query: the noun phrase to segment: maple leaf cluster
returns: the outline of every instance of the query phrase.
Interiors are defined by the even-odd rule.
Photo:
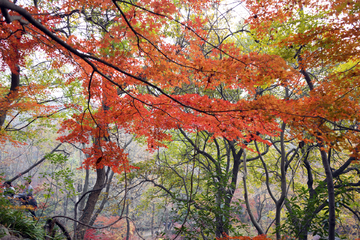
[[[257,140],[267,143],[261,136],[276,136],[280,133],[279,122],[283,121],[292,127],[291,136],[300,140],[313,141],[317,139],[307,139],[306,134],[320,137],[325,145],[354,152],[359,138],[357,131],[333,132],[333,125],[340,121],[359,122],[359,69],[356,65],[349,71],[338,71],[335,64],[358,60],[358,31],[353,31],[359,23],[357,16],[359,7],[356,1],[330,1],[326,3],[314,1],[247,1],[247,6],[253,15],[247,21],[258,42],[268,41],[267,47],[270,53],[249,52],[241,51],[234,41],[224,41],[219,46],[214,43],[204,27],[207,18],[202,14],[211,8],[211,1],[187,1],[180,3],[167,0],[150,0],[137,3],[110,1],[76,1],[68,0],[59,2],[56,9],[45,4],[37,6],[20,6],[4,1],[1,6],[7,8],[11,16],[20,17],[22,21],[9,21],[4,11],[0,29],[2,70],[8,67],[16,73],[15,65],[25,67],[25,56],[35,51],[41,51],[51,60],[54,68],[69,65],[73,68],[73,73],[63,81],[67,84],[80,81],[83,87],[81,94],[87,98],[86,103],[70,105],[76,113],[64,121],[60,133],[65,134],[59,140],[74,143],[89,143],[90,138],[101,139],[89,149],[85,150],[91,157],[85,160],[86,165],[94,167],[110,166],[117,171],[131,168],[127,163],[127,156],[116,143],[112,142],[110,134],[113,129],[122,129],[128,133],[146,137],[149,149],[166,147],[163,142],[172,139],[169,130],[180,128],[190,132],[205,131],[213,133],[213,137],[224,137],[230,140],[245,141]],[[301,96],[301,92],[307,85],[302,71],[327,65],[332,71],[321,79],[312,79],[313,91]],[[298,67],[293,68],[291,58],[285,58],[270,48],[287,49],[299,49]],[[259,94],[259,90],[272,86],[280,89],[289,88],[298,96],[284,98],[278,94]],[[239,96],[234,100],[209,94],[220,88],[228,91],[241,89],[244,97]],[[5,109],[21,108],[25,111],[31,109],[44,109],[35,104],[16,106],[10,101],[4,101],[0,108]],[[15,99],[29,97],[30,89],[38,93],[47,90],[32,86],[8,98]],[[194,16],[185,20],[182,16],[182,9],[187,7],[193,11]],[[176,28],[185,45],[174,43],[176,39],[172,34]],[[76,31],[64,28],[64,19],[71,20]],[[289,31],[284,28],[295,25],[299,30]],[[328,21],[322,21],[324,14],[330,17]],[[87,25],[87,31],[82,30],[83,25]],[[203,49],[210,49],[205,55]]]

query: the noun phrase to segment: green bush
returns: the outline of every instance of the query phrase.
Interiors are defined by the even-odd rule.
[[[43,229],[38,225],[36,223],[31,217],[27,216],[27,210],[23,206],[19,207],[12,205],[8,199],[0,197],[0,224],[6,227],[9,231],[15,235],[21,236],[26,238],[39,240],[40,239],[44,239],[45,234]],[[0,233],[1,238],[1,234],[5,233]]]

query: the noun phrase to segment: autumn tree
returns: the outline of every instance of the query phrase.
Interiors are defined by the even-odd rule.
[[[357,160],[359,138],[357,126],[358,122],[357,110],[358,106],[357,67],[358,55],[355,49],[358,47],[356,26],[359,24],[357,18],[359,5],[354,1],[347,2],[339,1],[330,1],[323,4],[310,1],[300,1],[296,2],[290,1],[248,1],[249,7],[253,14],[249,21],[252,29],[256,30],[256,41],[266,43],[271,47],[277,47],[280,51],[276,51],[298,70],[308,87],[307,94],[301,97],[305,104],[303,109],[293,112],[293,119],[287,122],[293,127],[293,133],[298,132],[298,137],[306,142],[316,142],[319,151],[326,176],[326,183],[328,191],[329,206],[329,239],[335,239],[335,195],[334,178],[338,172],[330,165],[331,151],[348,151],[348,157],[341,169],[348,167],[352,161]],[[309,175],[311,183],[311,172],[308,164]],[[310,119],[305,121],[297,117]],[[310,134],[310,139],[303,134]],[[274,11],[274,6],[277,6],[277,11]]]
[[[347,167],[357,158],[359,138],[357,126],[359,121],[358,66],[358,3],[354,1],[327,1],[323,2],[303,1],[247,1],[250,12],[248,38],[260,45],[258,49],[241,47],[221,35],[210,34],[205,27],[209,18],[206,14],[217,1],[185,1],[151,0],[138,2],[126,1],[67,1],[37,2],[26,4],[0,0],[1,16],[2,59],[12,71],[15,87],[19,73],[17,65],[24,66],[21,56],[30,51],[40,51],[46,59],[52,59],[51,68],[66,66],[74,73],[63,80],[64,84],[81,83],[81,94],[86,100],[86,104],[68,104],[77,112],[62,123],[61,142],[90,144],[91,139],[96,139],[89,149],[84,151],[89,155],[84,164],[98,173],[98,181],[86,204],[92,214],[105,181],[105,168],[117,173],[128,172],[132,169],[122,146],[109,136],[111,132],[120,129],[145,138],[150,151],[164,146],[171,138],[170,130],[182,129],[186,133],[208,132],[213,139],[224,139],[230,143],[238,143],[236,153],[241,157],[243,149],[250,150],[248,143],[254,142],[272,145],[268,138],[280,136],[285,139],[285,126],[289,127],[291,138],[316,144],[326,175],[329,203],[329,239],[335,239],[335,196],[334,173],[329,162],[329,149],[347,152],[349,157],[342,166]],[[10,87],[10,91],[4,93],[1,116],[14,108],[8,104],[20,99],[18,89]],[[286,175],[285,171],[286,159],[282,150],[281,166],[282,190],[280,198],[276,200],[278,216],[285,201]],[[90,221],[90,217],[85,215],[79,221],[81,239]],[[289,89],[298,94],[284,97],[268,90],[269,86],[279,92]],[[193,14],[188,18],[183,16],[184,9],[191,9]],[[326,71],[318,75],[311,71],[325,67]],[[233,92],[232,97],[222,96],[226,91]],[[175,28],[181,38],[172,35]],[[194,91],[180,91],[188,86]],[[220,96],[213,96],[211,92],[218,92]],[[277,230],[277,239],[282,238]],[[8,50],[9,45],[17,47]],[[26,96],[31,91],[23,91]]]

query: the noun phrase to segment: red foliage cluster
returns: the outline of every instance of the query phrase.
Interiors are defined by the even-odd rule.
[[[107,137],[107,141],[100,141],[87,151],[92,156],[85,161],[87,166],[98,168],[109,166],[118,172],[129,170],[127,156],[118,145],[108,140],[109,132],[114,129],[121,129],[138,136],[145,136],[150,150],[165,146],[162,141],[172,139],[167,131],[181,127],[188,131],[209,131],[216,137],[248,141],[252,139],[265,142],[260,135],[275,136],[281,131],[278,124],[280,120],[292,127],[291,137],[304,140],[304,131],[312,135],[321,132],[322,141],[332,147],[353,151],[356,147],[347,141],[359,142],[357,132],[350,131],[340,136],[325,124],[319,125],[319,119],[332,123],[340,120],[352,122],[360,122],[359,92],[355,87],[360,85],[358,77],[360,70],[356,65],[349,71],[340,74],[335,71],[320,82],[316,83],[316,90],[304,97],[284,99],[275,94],[256,94],[259,87],[277,86],[282,87],[290,86],[293,92],[300,92],[306,84],[299,69],[292,67],[281,55],[253,52],[243,52],[233,41],[223,41],[220,47],[211,44],[212,38],[204,29],[207,8],[214,1],[200,0],[177,1],[161,0],[150,0],[133,2],[122,2],[121,6],[115,1],[83,1],[65,0],[55,2],[57,13],[45,3],[35,7],[26,5],[20,7],[8,1],[0,1],[0,8],[11,10],[11,15],[30,21],[25,30],[18,20],[10,24],[5,21],[0,22],[0,37],[1,71],[8,67],[14,74],[14,63],[25,68],[25,56],[36,50],[41,50],[47,57],[52,59],[52,67],[57,68],[68,65],[73,67],[73,74],[63,81],[65,85],[81,81],[83,88],[82,94],[87,97],[87,104],[66,104],[76,112],[71,119],[64,120],[60,133],[64,135],[60,140],[75,143],[87,143],[91,137],[98,139]],[[354,31],[355,27],[342,28],[342,26],[359,26],[357,1],[329,1],[324,5],[322,1],[262,0],[256,1],[248,0],[247,5],[254,14],[248,21],[256,37],[261,40],[268,36],[269,46],[285,49],[295,46],[311,46],[311,50],[304,50],[301,57],[307,61],[299,61],[302,70],[325,63],[334,65],[347,61],[357,61],[359,31]],[[79,20],[88,9],[95,9],[99,16],[113,12],[114,16],[106,30],[99,28],[92,36],[75,31],[65,34],[57,28],[71,22],[90,22],[87,18]],[[319,13],[319,25],[284,37],[273,37],[274,23],[298,24],[293,15],[304,7],[311,12]],[[6,101],[0,102],[0,111],[17,108],[23,111],[31,109],[38,115],[44,110],[35,100],[35,93],[50,94],[48,86],[35,86],[29,85],[17,94],[14,99],[34,99],[26,102]],[[248,96],[239,100],[220,99],[204,93],[217,88],[223,88],[227,90],[240,89]],[[177,28],[187,45],[183,48],[169,40],[171,33],[164,30],[165,26]],[[194,18],[181,19],[183,4],[192,9]],[[202,91],[176,92],[176,89],[187,85]],[[211,51],[204,55],[204,45],[212,45]],[[333,21],[323,22],[324,14],[330,16]],[[149,87],[153,93],[142,91],[142,87]],[[66,22],[64,16],[73,19]]]
[[[96,221],[97,226],[98,225],[102,225],[104,226],[111,225],[110,227],[101,229],[87,229],[85,235],[85,240],[94,240],[92,239],[100,240],[98,239],[105,240],[118,240],[122,239],[126,236],[127,228],[127,224],[126,219],[123,219],[119,220],[118,217],[112,216],[111,217],[99,216]],[[134,225],[130,222],[129,234],[130,238],[134,235],[134,229],[135,231]]]

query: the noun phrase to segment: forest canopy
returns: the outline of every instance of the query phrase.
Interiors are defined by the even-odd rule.
[[[14,183],[23,178],[39,186],[37,199],[50,204],[39,219],[47,226],[44,239],[55,233],[54,226],[58,226],[60,237],[70,239],[152,239],[156,238],[181,239],[251,239],[267,239],[309,239],[314,236],[332,240],[338,237],[349,239],[360,238],[360,174],[359,165],[360,79],[359,54],[360,4],[355,0],[328,0],[324,1],[298,0],[215,1],[211,0],[76,1],[72,0],[35,1],[0,0],[0,27],[1,87],[0,116],[1,172],[4,179]],[[24,154],[20,148],[37,154]]]

